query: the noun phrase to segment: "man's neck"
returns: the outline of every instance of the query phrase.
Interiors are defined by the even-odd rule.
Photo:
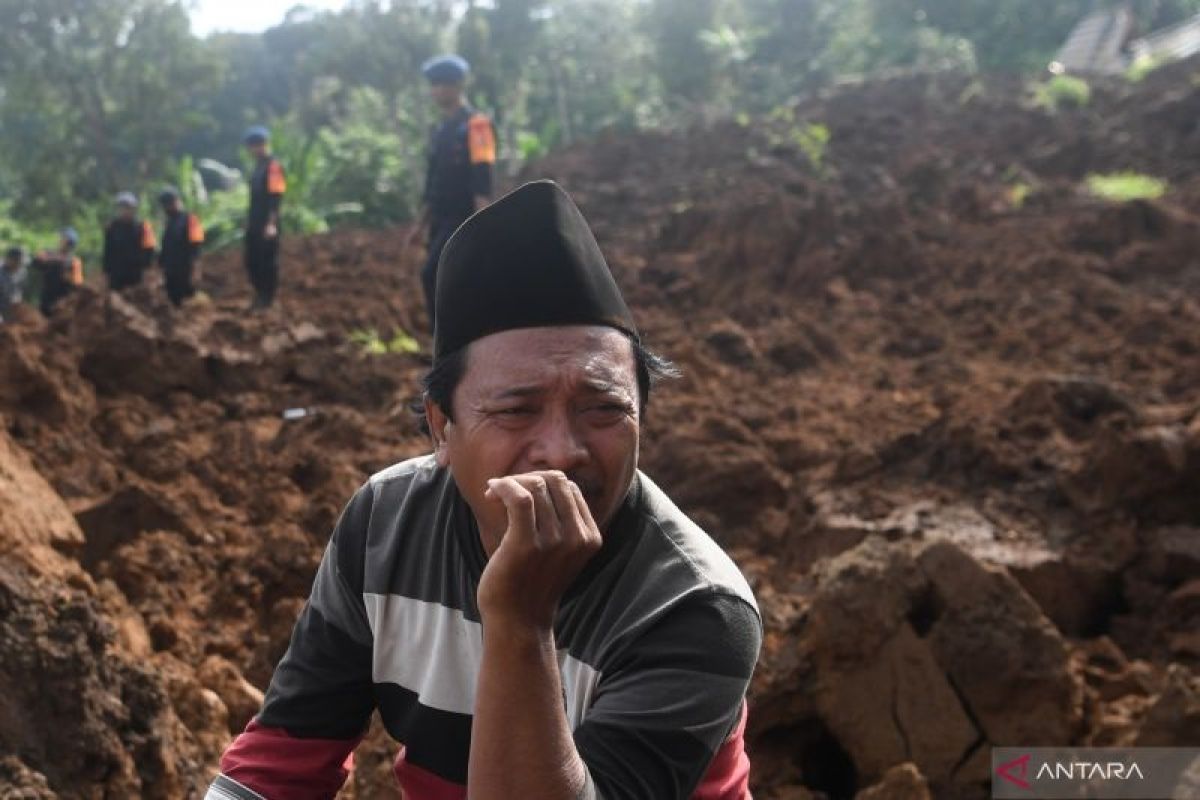
[[[452,119],[458,115],[468,107],[465,99],[453,106],[450,106],[443,109],[443,119],[446,120]]]

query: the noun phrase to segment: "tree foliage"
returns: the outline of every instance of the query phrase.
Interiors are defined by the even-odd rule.
[[[895,67],[1041,72],[1076,22],[1103,0],[364,0],[352,0],[342,12],[315,12],[299,6],[279,25],[260,34],[216,34],[200,40],[190,32],[186,0],[0,0],[0,210],[47,233],[67,221],[90,225],[108,213],[107,200],[119,189],[155,190],[207,158],[232,166],[241,164],[240,136],[249,123],[271,124],[290,179],[289,221],[308,230],[345,219],[376,225],[413,216],[419,197],[427,132],[435,117],[418,67],[433,54],[458,49],[475,65],[471,99],[497,121],[505,165],[609,128],[658,125],[715,113],[768,113],[798,95],[844,75]],[[1200,0],[1138,0],[1132,5],[1141,34],[1200,12]],[[232,219],[236,197],[204,197],[195,200]]]
[[[30,218],[70,215],[81,198],[95,198],[141,182],[167,168],[184,134],[210,126],[211,119],[195,110],[219,81],[219,69],[201,43],[190,35],[188,17],[181,3],[161,0],[129,0],[119,3],[98,3],[87,0],[4,0],[0,29],[0,127],[0,154],[18,212]]]

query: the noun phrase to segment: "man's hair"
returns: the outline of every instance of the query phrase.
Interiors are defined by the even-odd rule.
[[[423,395],[412,404],[413,412],[419,416],[422,433],[429,433],[423,401],[427,398],[437,405],[448,418],[453,421],[453,395],[465,372],[468,346],[461,348],[438,359],[422,379]],[[683,373],[671,360],[654,352],[645,346],[638,337],[622,332],[631,343],[635,361],[639,398],[639,413],[645,414],[652,388],[661,381],[680,377]]]

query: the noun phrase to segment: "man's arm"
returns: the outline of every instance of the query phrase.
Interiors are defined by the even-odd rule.
[[[112,227],[111,225],[105,228],[101,262],[102,270],[106,275],[111,275],[115,266],[114,262],[115,258]]]
[[[408,236],[405,241],[405,256],[408,249],[416,245],[420,238],[429,228],[431,212],[428,205],[423,205],[417,219],[413,224]]]
[[[619,798],[633,800],[684,800],[700,789],[705,800],[742,800],[748,796],[748,765],[740,735],[745,696],[761,644],[761,620],[747,600],[726,593],[699,588],[672,607],[608,666],[584,722],[572,733],[566,716],[552,625],[559,598],[599,545],[599,535],[578,489],[558,473],[494,480],[490,494],[506,504],[510,526],[482,576],[478,595],[485,643],[477,689],[468,778],[471,800],[520,797],[572,800],[579,798]]]
[[[151,224],[147,221],[142,221],[141,242],[140,241],[142,259],[141,264],[143,269],[148,268],[153,265],[158,243]]]
[[[477,686],[468,771],[468,796],[473,800],[504,800],[523,796],[543,800],[576,800],[587,792],[588,772],[574,744],[564,708],[552,624],[562,594],[601,545],[601,537],[579,489],[561,473],[540,473],[491,481],[489,496],[507,507],[509,527],[481,577],[478,596],[483,632],[483,652]]]
[[[289,649],[275,671],[261,712],[227,750],[220,761],[221,774],[210,788],[205,800],[282,800],[323,800],[334,797],[346,779],[345,760],[364,735],[374,704],[372,677],[372,635],[361,597],[363,548],[372,505],[372,488],[367,485],[355,495],[340,519],[315,578],[311,595],[294,629]]]
[[[268,165],[266,178],[268,203],[268,217],[264,233],[267,239],[273,238],[278,235],[278,230],[282,200],[286,190],[286,179],[281,163],[276,159],[272,158]]]
[[[472,187],[475,211],[480,210],[490,204],[493,193],[493,175],[496,158],[496,139],[491,121],[484,114],[475,114],[468,123],[468,146],[472,175]]]

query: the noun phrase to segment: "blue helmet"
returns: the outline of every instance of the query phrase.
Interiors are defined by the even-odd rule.
[[[263,144],[269,141],[270,137],[270,133],[267,127],[259,125],[255,125],[247,129],[243,137],[243,143],[247,145]]]
[[[116,205],[131,208],[137,208],[139,204],[136,195],[128,191],[124,191],[117,194],[114,201]]]
[[[72,247],[78,246],[79,237],[77,231],[72,227],[65,227],[60,234],[61,238],[67,242]]]
[[[459,55],[449,54],[434,57],[428,60],[423,64],[421,69],[424,76],[431,84],[456,84],[464,82],[470,71],[469,63]]]

